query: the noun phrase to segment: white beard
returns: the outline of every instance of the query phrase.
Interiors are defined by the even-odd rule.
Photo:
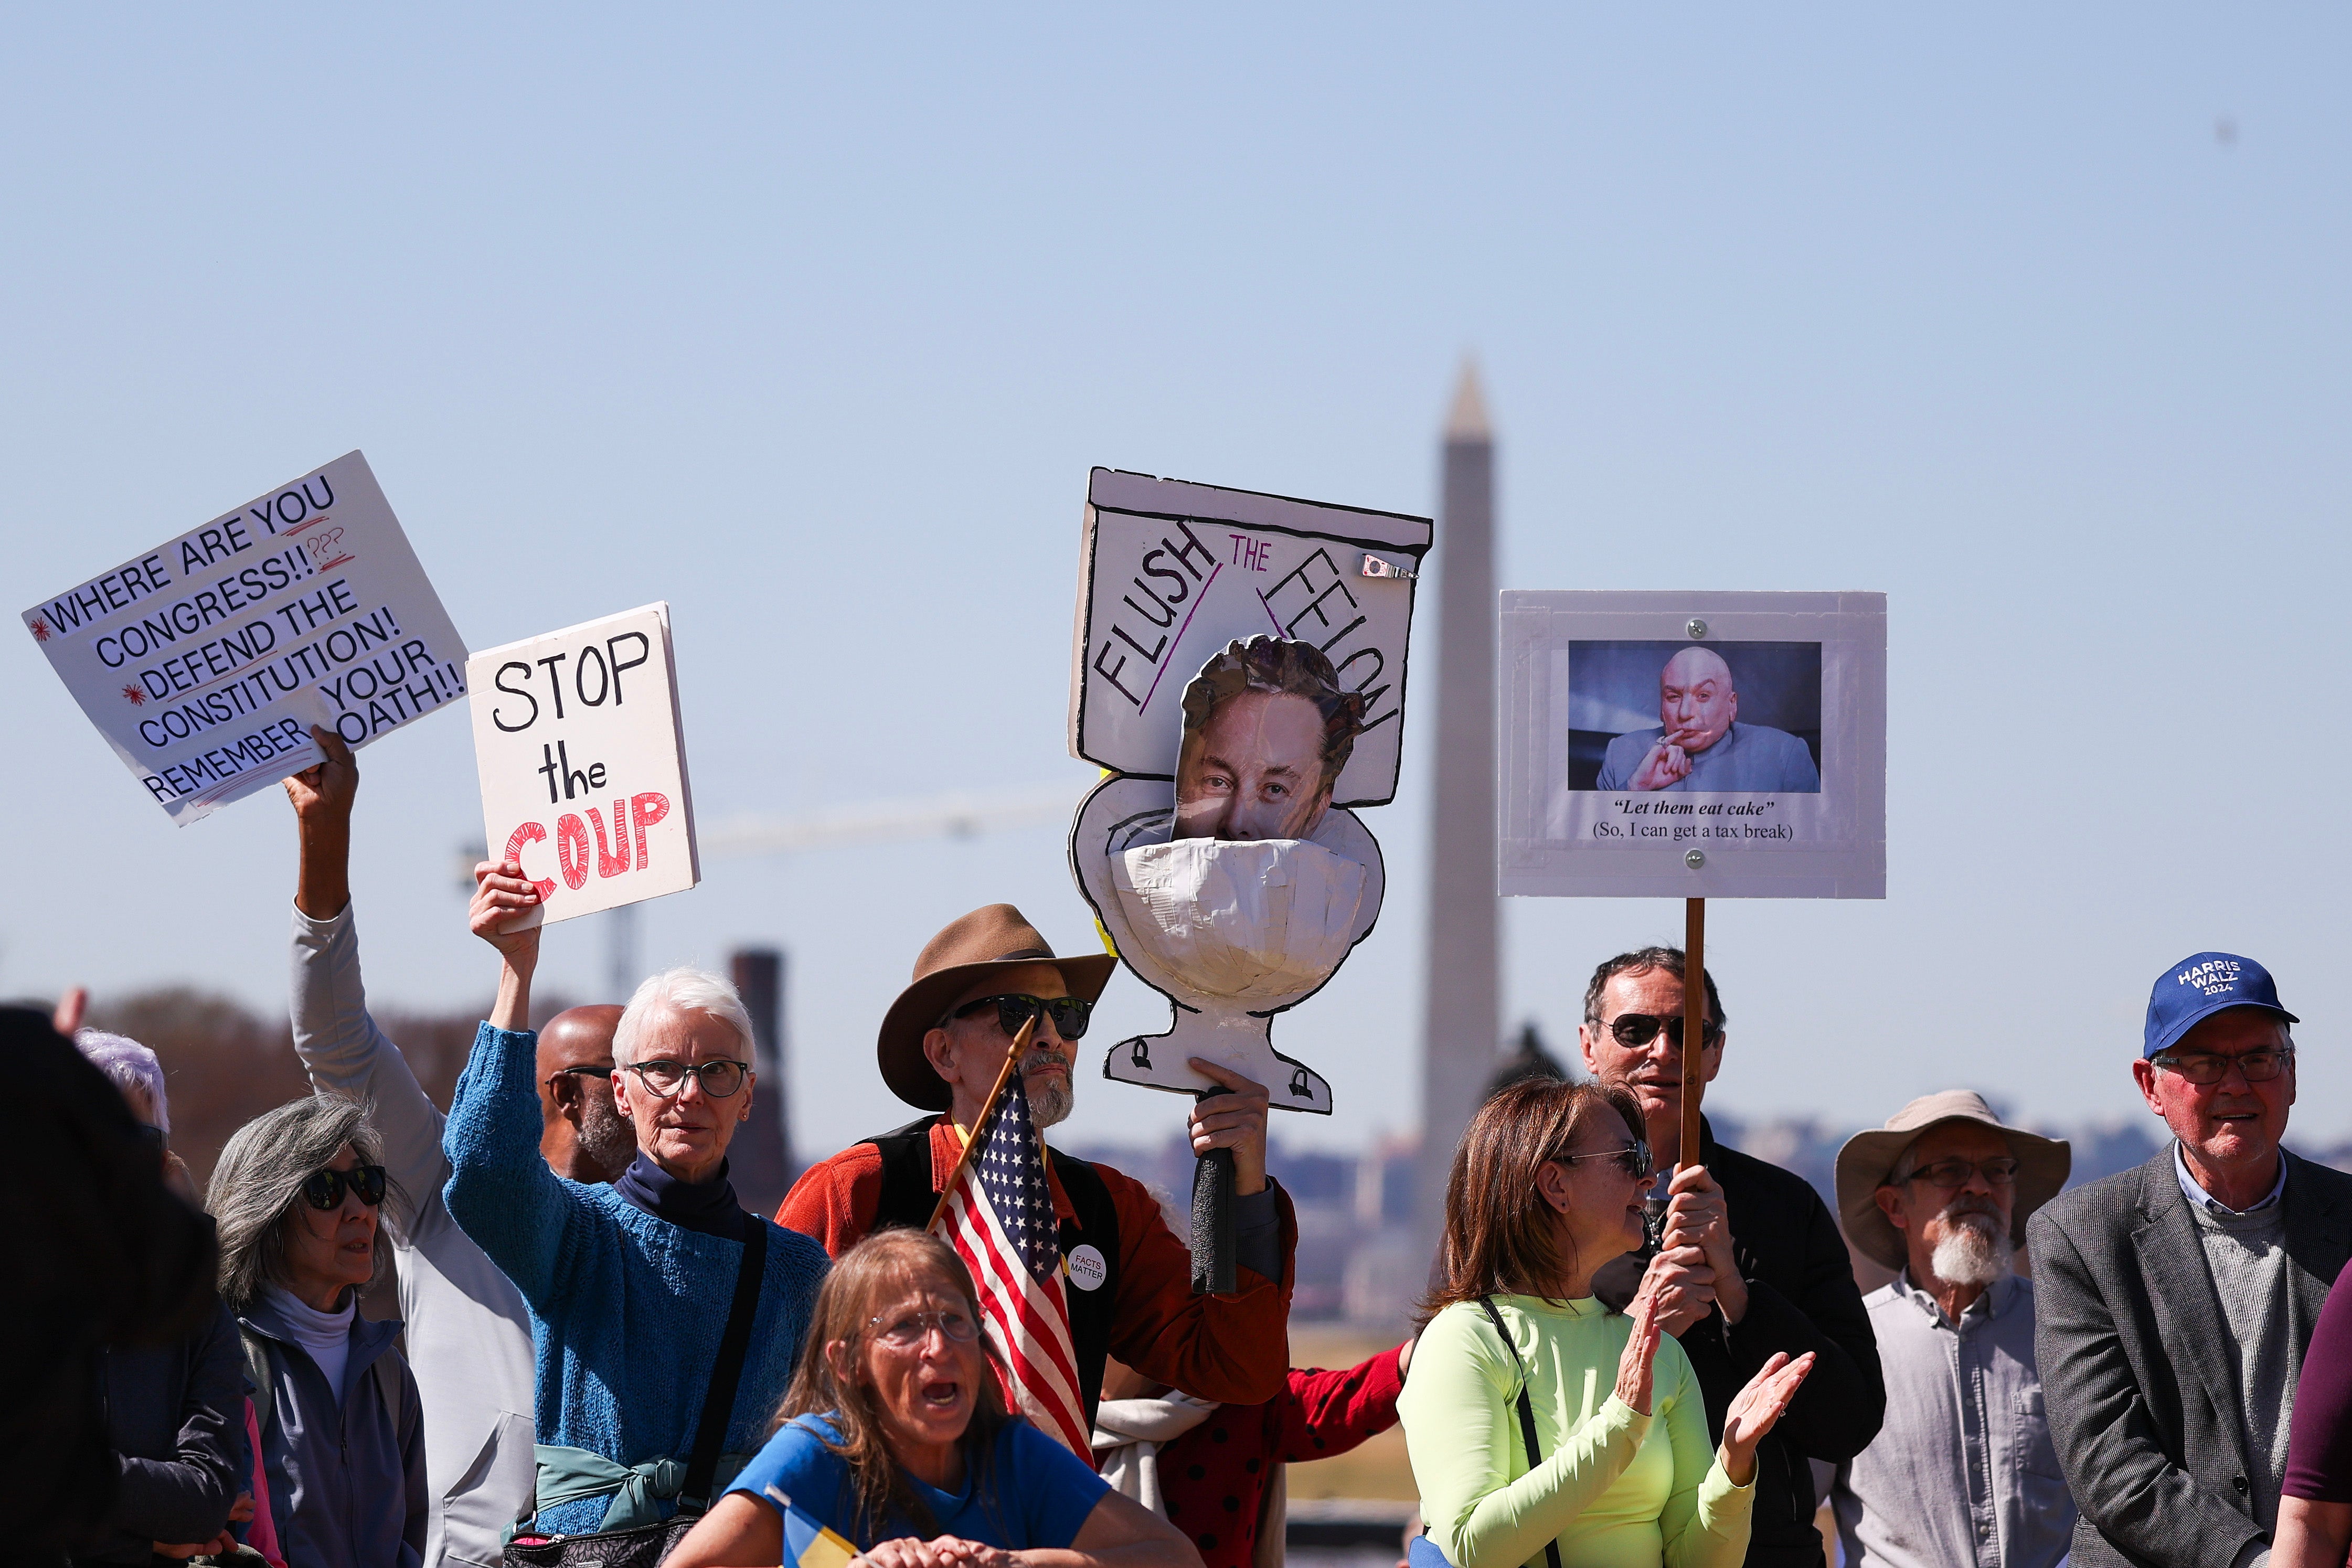
[[[1989,1286],[2010,1270],[2011,1259],[1996,1239],[1999,1219],[1990,1214],[1976,1212],[1946,1217],[1949,1229],[1935,1246],[1930,1258],[1930,1269],[1940,1281],[1955,1285]]]
[[[1066,1075],[1060,1082],[1028,1090],[1032,1124],[1041,1132],[1066,1120],[1073,1108],[1073,1087]],[[1041,1056],[1025,1060],[1022,1066],[1024,1071],[1046,1059]]]

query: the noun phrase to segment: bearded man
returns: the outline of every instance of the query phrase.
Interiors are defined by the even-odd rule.
[[[2036,1365],[2033,1285],[2011,1270],[2028,1218],[2063,1188],[2072,1164],[2068,1145],[2002,1124],[1979,1094],[1956,1090],[1914,1099],[1883,1127],[1849,1139],[1835,1162],[1839,1207],[1851,1243],[1899,1275],[1865,1299],[1887,1386],[1886,1417],[1875,1440],[1840,1469],[1831,1496],[1848,1568],[2050,1568],[2068,1555],[2076,1512],[2057,1463]]]
[[[1806,744],[1793,734],[1770,727],[1738,721],[1738,699],[1731,666],[1715,649],[1693,645],[1678,650],[1662,669],[1659,680],[1659,727],[1619,735],[1608,746],[1594,788],[1605,791],[1650,791],[1819,792],[1820,772]]]
[[[816,1239],[835,1258],[878,1228],[925,1225],[950,1179],[1021,1027],[1034,1022],[1030,1044],[1016,1069],[1039,1132],[1066,1118],[1072,1104],[1075,1046],[1117,961],[1107,954],[1061,958],[1013,905],[999,904],[971,912],[937,935],[918,957],[912,981],[886,1014],[877,1040],[878,1067],[893,1092],[928,1114],[903,1127],[853,1144],[804,1173],[775,1215],[777,1224]],[[1194,1152],[1230,1148],[1235,1166],[1237,1289],[1232,1295],[1193,1295],[1189,1249],[1169,1228],[1150,1189],[1114,1167],[1046,1149],[1046,1169],[1085,1420],[1093,1422],[1108,1354],[1152,1381],[1173,1385],[1213,1404],[1260,1405],[1284,1392],[1288,1366],[1286,1328],[1297,1228],[1289,1198],[1265,1171],[1267,1089],[1211,1062],[1194,1058],[1190,1066],[1228,1090],[1192,1107],[1189,1124]]]
[[[418,1380],[431,1505],[423,1565],[499,1563],[510,1524],[531,1512],[536,1488],[533,1346],[528,1310],[517,1288],[452,1219],[442,1197],[452,1169],[443,1149],[444,1113],[426,1094],[397,1046],[380,1030],[366,1009],[349,877],[351,824],[359,777],[352,751],[331,728],[312,727],[326,759],[284,781],[297,821],[299,852],[290,972],[293,1045],[315,1089],[371,1103],[390,1177],[411,1196],[414,1213],[384,1222],[394,1242],[408,1358]],[[539,1034],[536,1068],[542,1116],[541,1155],[556,1175],[585,1185],[614,1182],[636,1155],[635,1127],[614,1106],[613,1040],[622,1008],[588,1005],[560,1013]]]

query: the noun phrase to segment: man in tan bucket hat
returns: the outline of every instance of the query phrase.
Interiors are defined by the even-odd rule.
[[[776,1213],[777,1224],[817,1239],[835,1258],[879,1228],[926,1225],[1021,1026],[1034,1018],[1034,1036],[1018,1069],[1039,1132],[1067,1116],[1073,1098],[1074,1048],[1117,962],[1108,954],[1063,958],[1012,904],[984,905],[952,923],[922,949],[910,983],[887,1010],[877,1039],[878,1068],[893,1092],[928,1114],[900,1128],[856,1143],[805,1172]],[[1169,1228],[1150,1189],[1113,1167],[1046,1150],[1076,1368],[1089,1423],[1098,1401],[1106,1355],[1211,1403],[1259,1405],[1284,1391],[1288,1365],[1286,1330],[1297,1228],[1289,1198],[1265,1173],[1267,1089],[1197,1059],[1191,1065],[1230,1091],[1193,1108],[1190,1127],[1195,1153],[1223,1146],[1234,1153],[1238,1291],[1229,1297],[1192,1293],[1190,1251]]]
[[[2035,1362],[2032,1283],[2011,1271],[2029,1216],[2062,1189],[2072,1164],[2068,1145],[2003,1124],[1978,1093],[1949,1090],[1913,1100],[1883,1127],[1851,1137],[1836,1158],[1837,1207],[1850,1244],[1899,1275],[1865,1299],[1887,1385],[1886,1418],[1875,1440],[1839,1470],[1831,1494],[1849,1568],[2047,1568],[2067,1556],[2075,1513],[2053,1447]]]

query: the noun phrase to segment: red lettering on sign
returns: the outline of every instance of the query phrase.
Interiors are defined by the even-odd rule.
[[[566,813],[560,817],[557,825],[557,849],[560,871],[567,886],[575,891],[583,887],[589,877],[587,829],[577,814]]]
[[[615,877],[630,870],[629,846],[625,839],[627,801],[624,799],[615,799],[613,804],[613,830],[610,841],[612,848],[608,851],[605,826],[601,813],[593,807],[586,807],[586,815],[593,828],[596,853],[596,873],[601,878]]]
[[[635,826],[635,867],[642,871],[648,867],[648,856],[646,830],[649,827],[665,820],[670,809],[666,796],[657,792],[644,792],[632,797],[631,805]]]
[[[510,836],[505,849],[503,859],[520,865],[522,847],[527,843],[545,841],[547,835],[545,828],[536,821],[527,821],[518,827]],[[551,895],[555,886],[553,880],[535,880],[532,883],[542,901]]]

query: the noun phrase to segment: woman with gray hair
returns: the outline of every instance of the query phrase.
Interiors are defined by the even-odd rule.
[[[791,1377],[827,1259],[815,1241],[743,1211],[727,1177],[727,1148],[754,1104],[751,1025],[734,988],[719,976],[677,968],[642,983],[614,1033],[613,1098],[636,1128],[637,1157],[611,1186],[586,1186],[554,1176],[541,1157],[536,1035],[526,1027],[542,926],[506,927],[538,905],[538,891],[512,859],[478,865],[469,925],[504,960],[496,1000],[457,1087],[445,1132],[448,1213],[517,1286],[533,1319],[539,1435],[535,1535],[635,1530],[702,1509],[758,1448]]]
[[[418,1568],[425,1537],[428,1500],[416,1381],[392,1343],[402,1324],[360,1318],[356,1300],[384,1266],[379,1210],[403,1197],[385,1176],[380,1143],[361,1104],[322,1093],[283,1105],[244,1125],[225,1146],[209,1184],[206,1206],[218,1226],[221,1293],[242,1331],[261,1439],[260,1464],[286,1561],[295,1568]]]

